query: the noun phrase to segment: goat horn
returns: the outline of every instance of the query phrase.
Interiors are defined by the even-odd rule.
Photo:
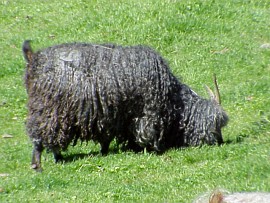
[[[214,97],[216,102],[219,104],[221,104],[221,101],[220,94],[217,82],[216,75],[217,74],[213,74],[213,79],[215,87],[215,97]]]

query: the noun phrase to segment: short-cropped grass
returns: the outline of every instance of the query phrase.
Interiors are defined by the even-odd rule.
[[[0,46],[1,50],[0,65],[0,202],[190,202],[200,195],[218,188],[232,192],[251,191],[270,191],[270,26],[270,0],[251,1],[247,0],[182,0],[132,0],[128,1],[90,0],[37,1],[33,0],[0,0]],[[91,142],[80,144],[64,153],[65,163],[55,164],[51,153],[43,153],[42,162],[44,169],[42,173],[37,173],[30,168],[32,145],[26,134],[25,126],[27,97],[23,81],[25,64],[21,51],[21,45],[25,39],[31,39],[35,50],[60,43],[71,42],[115,43],[125,45],[145,44],[154,48],[169,61],[172,72],[202,96],[207,97],[203,84],[213,86],[211,78],[213,73],[216,73],[222,97],[222,104],[230,118],[229,124],[223,131],[225,144],[221,146],[209,146],[181,149],[172,149],[160,155],[145,152],[136,154],[132,152],[123,152],[117,148],[116,144],[112,143],[108,156],[98,156],[99,146]]]

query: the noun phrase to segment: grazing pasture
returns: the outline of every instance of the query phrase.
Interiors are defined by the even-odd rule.
[[[255,1],[211,0],[179,1],[175,0],[153,1],[134,0],[128,1],[88,0],[54,1],[17,0],[13,1],[2,0],[0,4],[1,17],[0,24],[0,46],[1,50],[0,71],[0,202],[152,202],[191,202],[201,195],[219,188],[231,192],[270,192],[270,42],[270,4],[268,0]],[[172,73],[202,97],[208,98],[204,85],[209,85],[213,90],[212,75],[216,73],[222,100],[222,105],[230,119],[222,133],[225,144],[218,146],[206,146],[181,149],[171,149],[160,155],[144,151],[139,153],[125,152],[118,148],[116,143],[112,142],[107,156],[99,156],[100,146],[92,142],[79,144],[63,153],[64,163],[55,164],[51,153],[43,153],[41,158],[45,170],[41,174],[30,169],[32,148],[32,144],[27,135],[25,127],[27,111],[27,95],[24,82],[25,63],[21,49],[23,41],[31,38],[34,50],[67,42],[111,43],[127,46],[140,44],[152,47],[169,62]]]

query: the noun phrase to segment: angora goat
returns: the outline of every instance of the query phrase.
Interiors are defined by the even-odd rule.
[[[159,152],[172,147],[207,144],[223,143],[221,128],[227,124],[228,118],[220,105],[218,90],[216,95],[210,90],[211,100],[207,100],[200,97],[186,85],[181,83],[171,72],[166,61],[151,48],[144,46],[135,46],[125,47],[106,44],[102,45],[79,43],[72,43],[53,46],[34,53],[28,40],[23,45],[23,53],[27,63],[25,78],[26,89],[29,97],[28,108],[27,131],[34,145],[32,161],[32,168],[37,169],[41,168],[41,154],[44,148],[52,151],[57,162],[62,158],[61,151],[67,148],[72,141],[75,146],[77,140],[86,141],[92,140],[101,144],[101,154],[107,154],[110,142],[115,138],[121,144],[129,149],[138,150],[145,148]]]

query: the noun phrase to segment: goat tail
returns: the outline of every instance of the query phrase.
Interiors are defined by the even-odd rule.
[[[23,44],[22,49],[24,57],[28,64],[31,63],[32,59],[33,53],[30,43],[32,41],[28,40],[25,40]]]

